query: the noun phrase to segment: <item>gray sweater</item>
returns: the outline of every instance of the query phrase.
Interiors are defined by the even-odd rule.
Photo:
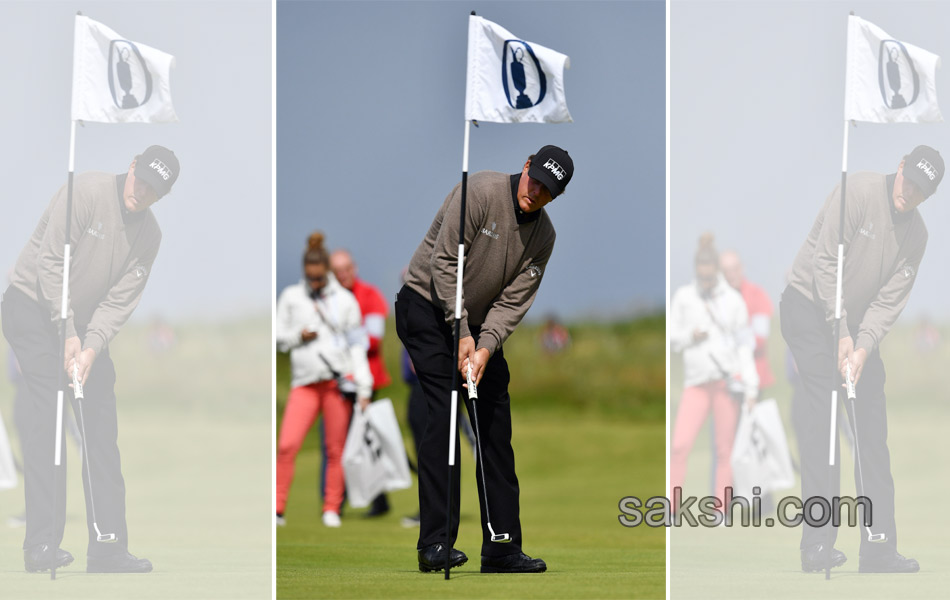
[[[515,215],[509,174],[485,171],[472,174],[468,180],[464,247],[466,251],[463,279],[463,309],[460,329],[462,338],[470,336],[470,325],[481,329],[477,347],[487,349],[491,355],[501,346],[524,316],[533,302],[555,242],[555,230],[543,207],[537,220],[519,225]],[[459,183],[447,197],[410,261],[406,285],[444,310],[446,323],[454,324],[461,187]]]
[[[76,336],[76,324],[85,329],[83,348],[92,348],[98,355],[128,319],[140,300],[160,245],[161,233],[151,208],[123,219],[116,174],[89,172],[74,176],[73,199],[70,238],[71,254],[67,337]],[[67,189],[64,185],[53,197],[29,241],[17,260],[11,285],[47,309],[53,322],[60,320],[65,233],[65,216]]]
[[[849,335],[855,338],[855,346],[870,352],[878,346],[906,305],[925,249],[928,236],[922,217],[916,209],[905,215],[891,216],[892,200],[888,191],[887,175],[864,172],[848,176],[844,231],[844,274],[842,284],[842,338]],[[827,199],[796,259],[791,272],[790,285],[823,308],[829,326],[833,325],[835,308],[837,252],[840,206],[840,184]]]

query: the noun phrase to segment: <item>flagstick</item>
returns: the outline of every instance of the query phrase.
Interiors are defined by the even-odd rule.
[[[462,311],[462,289],[464,265],[464,237],[466,205],[470,128],[470,121],[466,120],[464,134],[463,163],[459,225],[459,238],[457,268],[453,355],[453,369],[450,416],[448,463],[448,485],[446,519],[446,538],[445,579],[450,579],[449,569],[451,545],[447,543],[451,537],[451,502],[453,482],[452,476],[455,464],[457,429],[458,383],[459,373],[458,369],[460,334],[460,327]]]
[[[845,119],[844,124],[842,170],[840,196],[838,250],[836,272],[835,320],[833,339],[833,354],[834,358],[830,409],[829,454],[828,463],[829,467],[828,484],[829,495],[834,484],[835,446],[837,435],[837,408],[839,365],[838,347],[840,334],[844,249],[844,227],[847,172],[848,138],[849,121]],[[830,580],[830,575],[833,544],[829,543],[826,567],[825,578]],[[830,543],[833,537],[829,526],[828,538]]]
[[[70,254],[70,238],[74,165],[74,156],[76,125],[76,120],[71,121],[67,193],[64,252],[63,265],[63,280],[61,304],[60,334],[58,376],[58,387],[56,403],[53,484],[53,515],[51,535],[55,538],[57,529],[58,470],[62,465],[62,451],[63,433],[62,429],[63,415],[63,403],[66,385],[65,368],[65,357],[66,323],[68,311],[68,297]],[[56,571],[55,567],[59,546],[51,543],[50,547],[52,551],[50,575],[51,579],[55,579]]]

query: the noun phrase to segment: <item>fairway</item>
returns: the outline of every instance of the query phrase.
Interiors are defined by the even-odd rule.
[[[481,525],[475,480],[475,461],[470,445],[461,442],[461,523],[456,547],[470,558],[445,581],[443,573],[419,573],[416,552],[419,528],[402,528],[400,520],[418,510],[418,488],[390,493],[391,513],[371,521],[360,516],[366,509],[345,508],[342,528],[332,530],[321,525],[317,473],[320,454],[314,431],[310,431],[299,457],[286,512],[287,525],[277,529],[277,598],[409,598],[432,597],[475,598],[662,598],[665,594],[665,530],[646,527],[625,528],[618,521],[620,498],[631,495],[646,497],[663,493],[665,478],[665,439],[663,419],[664,319],[660,316],[611,325],[594,324],[571,326],[573,347],[562,355],[544,356],[537,347],[538,326],[524,325],[506,342],[505,353],[512,372],[512,438],[521,492],[521,517],[525,554],[545,559],[549,569],[543,574],[480,574]],[[407,389],[401,383],[387,388],[382,395],[393,399],[409,448],[412,444],[405,423]],[[288,376],[286,356],[278,355],[278,419],[282,413]],[[391,334],[384,348],[391,373],[397,375],[399,344]]]
[[[671,598],[812,598],[946,598],[949,581],[950,547],[946,542],[947,527],[940,509],[948,491],[946,459],[948,448],[946,425],[950,420],[950,401],[945,375],[950,353],[946,343],[929,352],[919,352],[914,345],[913,326],[899,323],[883,342],[882,355],[887,368],[888,440],[895,483],[899,552],[920,562],[921,572],[914,574],[858,574],[859,531],[841,527],[835,547],[847,554],[848,562],[832,571],[832,579],[826,582],[823,574],[807,574],[800,571],[799,545],[801,530],[797,528],[684,527],[671,529],[670,568]],[[710,488],[710,443],[707,425],[696,442],[690,460],[686,483],[688,494],[707,495]],[[778,383],[769,395],[778,398],[793,449],[793,459],[798,460],[789,414],[790,389],[785,382],[784,351],[780,334],[775,333],[770,340],[770,357]],[[842,494],[854,496],[853,461],[846,441],[842,439]],[[671,378],[671,398],[674,413],[682,390],[679,358],[675,356]],[[800,495],[798,484],[781,495]],[[940,329],[944,341],[948,339],[948,328]],[[779,331],[775,322],[772,331]]]
[[[112,344],[112,352],[118,375],[119,444],[126,487],[130,552],[153,561],[154,572],[142,575],[85,574],[87,540],[79,455],[72,439],[67,439],[67,523],[62,547],[74,554],[75,563],[58,571],[56,581],[50,581],[49,573],[25,573],[22,548],[24,529],[7,527],[6,518],[23,512],[23,486],[0,492],[0,598],[82,598],[207,599],[269,598],[271,594],[271,473],[270,324],[268,317],[242,322],[211,325],[189,324],[175,327],[178,342],[172,350],[156,354],[148,348],[146,327],[130,324]],[[9,432],[13,436],[11,390],[4,380],[2,409]],[[229,359],[228,348],[244,358],[240,366]]]

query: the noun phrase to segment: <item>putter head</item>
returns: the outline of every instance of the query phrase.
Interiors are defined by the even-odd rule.
[[[510,535],[507,533],[500,534],[491,534],[491,542],[498,543],[510,543],[511,541]]]
[[[105,534],[101,533],[96,523],[94,522],[94,528],[97,534],[97,542],[102,543],[113,543],[117,542],[117,536],[113,533],[109,533]]]
[[[876,534],[872,533],[869,528],[867,528],[868,538],[868,542],[873,543],[883,543],[887,541],[886,534],[882,533]]]

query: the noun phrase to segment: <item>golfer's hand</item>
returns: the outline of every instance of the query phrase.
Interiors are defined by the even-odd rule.
[[[839,339],[838,352],[838,367],[842,380],[846,379],[847,366],[850,362],[852,366],[852,377],[854,374],[854,367],[853,358],[854,352],[853,341],[850,335]]]
[[[302,343],[307,343],[313,340],[317,337],[317,333],[306,328],[301,331],[301,339]]]
[[[473,336],[468,336],[460,339],[458,351],[458,369],[464,378],[467,373],[467,362],[474,358],[475,350],[475,342]]]
[[[465,362],[463,374],[467,375],[469,363],[472,367],[472,377],[476,387],[480,384],[483,374],[484,376],[485,368],[489,358],[489,350],[482,348],[476,351],[473,356],[474,360],[470,362]],[[467,388],[467,383],[462,385]]]
[[[71,381],[73,373],[74,366],[78,366],[79,371],[78,376],[80,382],[84,387],[96,357],[95,350],[88,348],[78,353],[75,357],[68,362],[67,367],[67,373]],[[72,387],[71,382],[69,386]]]
[[[861,375],[867,356],[867,350],[860,348],[853,352],[851,365],[852,367],[852,376],[854,384],[856,385]]]
[[[81,340],[77,336],[73,336],[65,340],[64,355],[64,363],[63,367],[66,371],[70,379],[72,376],[72,363],[80,353],[82,348]]]

